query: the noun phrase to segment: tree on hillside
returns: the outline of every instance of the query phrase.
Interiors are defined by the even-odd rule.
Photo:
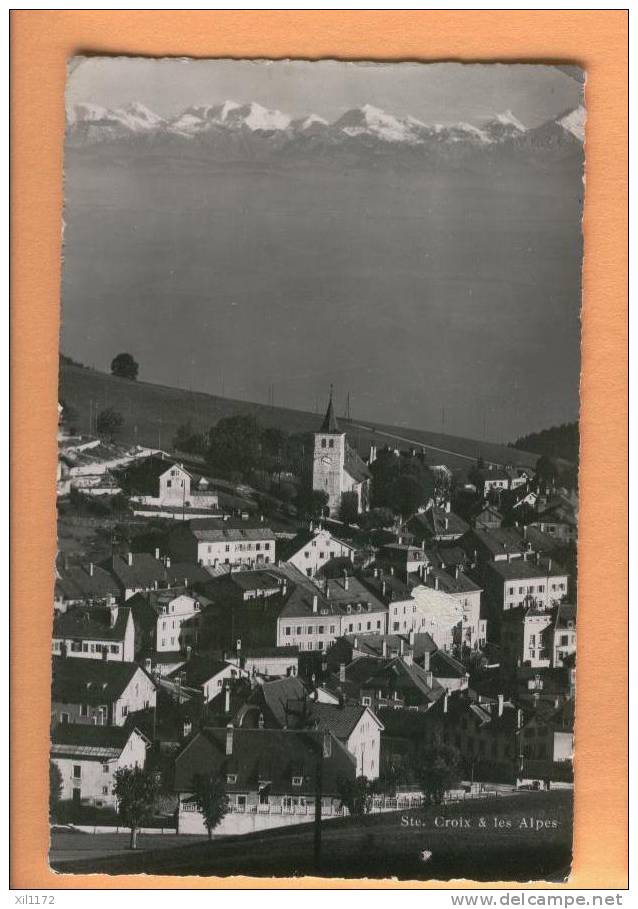
[[[376,458],[370,466],[372,475],[371,494],[372,504],[374,508],[392,507],[392,487],[399,473],[399,459],[394,452],[388,449],[379,450]]]
[[[54,762],[50,761],[49,766],[49,773],[50,795],[49,800],[50,816],[52,820],[55,820],[57,815],[57,809],[62,797],[63,785],[62,775],[60,769]]]
[[[425,750],[421,755],[416,768],[417,779],[429,803],[440,804],[446,792],[458,785],[460,778],[460,755],[457,749],[451,746],[443,744],[437,744]]]
[[[260,431],[255,417],[251,415],[236,415],[221,419],[210,432],[208,449],[206,457],[213,471],[230,478],[238,477],[247,481],[258,466],[260,454]]]
[[[205,434],[195,431],[190,420],[178,427],[172,443],[176,450],[192,454],[205,454],[207,446]]]
[[[193,779],[193,793],[192,800],[196,805],[203,817],[209,840],[211,840],[213,830],[223,820],[229,809],[229,804],[224,783],[218,775],[211,774],[196,774]]]
[[[114,775],[115,783],[113,791],[117,799],[117,810],[123,824],[131,828],[130,849],[137,849],[137,836],[139,828],[146,822],[150,820],[159,791],[159,782],[155,773],[139,767],[125,767],[116,771]]]
[[[304,486],[299,489],[295,502],[299,516],[303,518],[316,520],[325,517],[329,499],[328,493],[323,490],[314,490]]]
[[[339,516],[340,520],[347,526],[356,523],[359,515],[359,501],[356,492],[350,491],[342,494],[340,503]]]
[[[427,498],[425,490],[423,486],[415,476],[408,474],[401,474],[395,481],[392,488],[392,500],[394,509],[405,519],[406,519],[416,512],[419,508],[427,503]]]
[[[111,361],[111,372],[114,376],[134,381],[137,379],[139,368],[138,364],[132,356],[128,353],[120,353]]]
[[[120,432],[124,424],[124,419],[120,413],[112,408],[106,408],[99,413],[96,420],[96,430],[98,435],[112,438]]]

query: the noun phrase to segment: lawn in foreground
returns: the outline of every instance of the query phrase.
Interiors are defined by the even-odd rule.
[[[324,824],[320,875],[328,877],[355,877],[416,879],[532,880],[562,880],[568,875],[571,858],[572,828],[572,792],[555,791],[546,793],[528,792],[509,797],[334,821]],[[169,848],[144,847],[149,851],[122,853],[60,862],[59,838],[66,834],[54,834],[51,865],[64,873],[145,873],[183,875],[218,875],[286,876],[314,874],[312,825],[302,825],[238,837],[222,837],[206,842]],[[426,863],[421,857],[425,849],[433,854]]]

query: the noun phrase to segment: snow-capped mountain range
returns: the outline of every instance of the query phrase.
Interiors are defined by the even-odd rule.
[[[426,123],[414,117],[391,114],[369,104],[349,110],[332,123],[314,114],[295,119],[282,111],[268,109],[255,102],[242,104],[228,100],[220,104],[192,106],[173,118],[163,118],[137,101],[120,108],[110,109],[90,104],[76,104],[67,110],[68,138],[74,146],[144,137],[148,139],[163,136],[188,141],[223,139],[234,136],[275,139],[278,148],[290,143],[302,143],[335,145],[356,143],[414,147],[432,145],[486,147],[508,143],[534,146],[584,142],[585,112],[583,107],[575,108],[535,128],[528,128],[510,110],[497,114],[479,125],[462,122],[450,124]]]

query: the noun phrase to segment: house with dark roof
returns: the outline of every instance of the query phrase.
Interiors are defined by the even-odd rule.
[[[423,512],[416,514],[408,521],[407,528],[414,537],[415,541],[430,543],[436,542],[451,543],[456,541],[469,529],[469,525],[460,517],[451,510],[449,501],[442,507],[432,504]]]
[[[343,701],[335,705],[310,700],[306,722],[307,727],[330,733],[343,744],[356,761],[356,777],[365,776],[369,780],[377,780],[380,770],[380,753],[383,724],[371,708],[358,703],[347,703]]]
[[[574,543],[577,538],[577,509],[568,499],[562,496],[555,496],[548,502],[542,505],[537,501],[538,513],[533,523],[538,529],[563,543]]]
[[[505,671],[514,672],[517,668],[524,666],[536,669],[549,667],[552,662],[552,651],[554,612],[537,606],[530,597],[522,605],[506,610],[502,616],[500,630],[501,656],[501,666]]]
[[[474,512],[471,517],[472,526],[484,530],[492,530],[501,527],[503,522],[503,516],[499,510],[492,504],[482,502]]]
[[[552,666],[558,668],[568,664],[570,658],[575,657],[576,651],[576,604],[560,603],[555,607],[551,638]]]
[[[336,538],[329,530],[311,523],[309,529],[300,531],[292,540],[280,543],[278,547],[278,556],[282,561],[287,561],[308,577],[314,577],[320,569],[333,559],[347,559],[350,563],[354,562],[356,550],[354,546]]]
[[[387,606],[359,579],[348,574],[341,578],[326,578],[320,587],[311,584],[301,583],[295,587],[288,597],[277,619],[277,646],[297,646],[300,651],[322,651],[341,635],[359,632],[373,632],[381,634],[387,632]]]
[[[70,800],[79,805],[93,805],[97,807],[115,807],[117,802],[113,791],[115,772],[126,767],[145,767],[148,740],[138,730],[120,726],[109,726],[74,724],[58,724],[52,731],[50,755],[52,763],[59,768],[62,779],[62,800]]]
[[[168,580],[166,565],[159,557],[159,552],[156,552],[155,556],[150,553],[129,551],[125,556],[116,553],[101,563],[101,567],[110,573],[118,585],[121,596],[125,601],[138,592],[156,589],[167,586]]]
[[[57,656],[52,660],[52,679],[51,708],[52,724],[65,723],[74,723],[90,725],[124,725],[130,715],[142,710],[153,709],[156,704],[157,684],[149,674],[136,663],[129,663],[99,660],[74,660]]]
[[[327,411],[319,431],[314,434],[314,444],[312,456],[312,488],[317,491],[324,491],[328,496],[328,509],[331,517],[339,517],[343,494],[355,493],[359,513],[368,510],[371,472],[357,452],[348,442],[346,434],[339,425],[335,415],[331,389]]]
[[[340,741],[328,732],[318,730],[262,729],[235,728],[231,725],[223,728],[205,727],[190,739],[175,758],[174,787],[179,799],[177,824],[179,833],[205,833],[202,817],[192,799],[193,779],[196,774],[213,774],[224,779],[229,803],[229,811],[213,835],[242,834],[286,825],[311,822],[314,818],[319,772],[321,776],[322,817],[335,817],[343,815],[340,793],[342,780],[355,780],[357,762]]]
[[[253,568],[261,568],[275,563],[275,533],[264,523],[245,520],[213,518],[180,523],[171,530],[168,539],[168,548],[171,556],[175,559],[214,568],[221,566],[232,568],[242,567]]]
[[[527,602],[531,602],[541,610],[547,610],[564,600],[568,592],[568,573],[555,559],[542,557],[537,554],[509,560],[501,560],[486,564],[484,570],[485,599],[488,621],[492,621],[495,632],[499,629],[502,613],[516,607],[523,607]]]
[[[539,703],[523,725],[520,734],[520,752],[519,783],[526,784],[534,783],[549,789],[553,783],[573,783],[574,720],[574,703],[573,698],[548,704]]]
[[[132,502],[138,505],[173,510],[177,518],[182,518],[191,510],[217,510],[219,505],[218,494],[209,489],[207,483],[200,483],[200,478],[195,476],[180,463],[176,463],[159,456],[154,455],[144,460],[135,463],[124,470],[123,480]]]
[[[414,585],[412,593],[420,608],[415,616],[418,623],[420,613],[423,628],[427,627],[426,620],[429,615],[431,621],[438,613],[436,605],[439,600],[442,608],[445,601],[441,601],[441,596],[450,597],[457,602],[461,609],[460,624],[454,623],[452,633],[452,643],[457,646],[474,650],[483,648],[487,638],[487,621],[483,613],[482,598],[483,590],[458,564],[447,568],[428,565],[420,578],[410,578]],[[437,639],[438,646],[446,646],[443,642]],[[444,608],[443,615],[449,614]]]
[[[57,568],[54,592],[54,607],[56,611],[61,612],[72,606],[79,605],[106,605],[121,594],[120,588],[116,581],[108,571],[92,562],[80,565],[62,565]]]
[[[221,692],[226,682],[249,676],[246,671],[234,663],[221,658],[214,654],[192,654],[184,665],[167,675],[168,679],[193,690],[202,691],[205,703],[209,702]]]
[[[110,607],[75,607],[55,616],[53,622],[52,651],[54,656],[94,660],[99,659],[132,663],[135,653],[135,635],[133,619],[130,608],[113,603]]]
[[[202,610],[211,603],[206,597],[187,587],[172,587],[138,593],[127,600],[127,605],[131,609],[135,626],[136,638],[136,654],[146,655],[151,653],[186,652],[188,647],[192,647],[198,642],[199,623]]]

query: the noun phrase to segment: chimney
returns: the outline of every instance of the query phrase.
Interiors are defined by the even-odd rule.
[[[183,738],[187,738],[191,734],[192,728],[192,722],[186,718],[183,722]]]
[[[150,674],[152,669],[152,660],[150,657],[146,657],[144,661],[144,668],[146,672]]]
[[[133,554],[130,550],[127,554],[127,560],[129,567],[133,565]]]
[[[403,539],[401,535],[399,535],[397,541],[398,545],[402,545],[403,541]]]
[[[94,573],[94,563],[92,562],[90,562],[89,567],[89,576],[93,577]]]
[[[155,559],[158,560],[160,559],[160,549],[161,548],[157,547],[155,549]]]
[[[103,647],[101,653],[101,657],[102,661],[107,661],[108,659],[108,652],[105,644]]]
[[[114,627],[117,621],[118,615],[118,611],[119,611],[117,603],[115,603],[110,605],[109,609],[110,613],[110,628]]]
[[[258,718],[258,728],[260,729],[264,729],[264,716],[262,712],[260,712]]]
[[[356,650],[358,649],[358,637],[355,636],[353,643],[353,649]]]
[[[231,694],[230,689],[230,685],[226,685],[225,688],[224,713],[229,715],[230,711],[230,696]]]
[[[313,614],[317,614],[318,610],[318,598],[317,594],[314,594],[312,598],[312,610]]]
[[[232,723],[229,723],[226,728],[226,741],[225,750],[226,756],[231,756],[233,752],[233,736],[234,732]]]
[[[186,659],[189,660],[191,656],[192,651],[192,647],[189,645],[187,645],[186,648]]]
[[[459,566],[457,565],[455,569],[455,578],[458,579],[459,577]]]
[[[428,688],[432,688],[433,684],[433,672],[429,670],[426,673],[426,684]]]
[[[498,694],[497,701],[497,706],[498,716],[501,717],[503,713],[504,698],[504,694]]]
[[[438,576],[435,576],[434,589],[438,591],[439,589],[439,580]]]
[[[517,710],[517,729],[521,729],[523,722],[523,712],[520,708],[518,709]]]
[[[346,666],[345,662],[340,664],[339,673],[339,680],[341,683],[345,683],[346,679]]]
[[[345,591],[347,591],[349,586],[349,581],[348,576],[346,571],[344,569],[344,581],[343,586]]]
[[[409,632],[408,641],[409,639],[409,645],[413,647],[414,647],[415,641],[415,633],[413,629],[412,628]]]
[[[393,576],[394,576],[395,572],[394,566],[391,566],[390,569],[390,575]]]
[[[170,556],[167,556],[165,562],[166,568],[170,568],[171,566],[171,561]]]
[[[383,581],[382,579],[381,589],[381,593],[384,598],[386,595],[386,591],[387,587],[385,579]]]
[[[402,636],[400,639],[399,648],[400,657],[404,655],[405,643],[405,642]]]
[[[446,689],[444,694],[443,701],[443,713],[446,714],[448,713],[448,701],[449,693],[447,689]]]
[[[423,667],[426,672],[429,671],[430,667],[430,652],[426,650],[424,653],[423,658]]]
[[[387,641],[384,636],[384,638],[382,641],[382,656],[384,659],[387,658],[388,654],[388,648]]]
[[[449,528],[449,520],[446,516],[445,521],[445,530],[447,531]]]
[[[445,509],[446,513],[450,513],[451,509],[451,504],[450,500],[447,500],[445,504]]]
[[[552,568],[552,561],[551,557],[548,561],[548,576],[551,572]]]

